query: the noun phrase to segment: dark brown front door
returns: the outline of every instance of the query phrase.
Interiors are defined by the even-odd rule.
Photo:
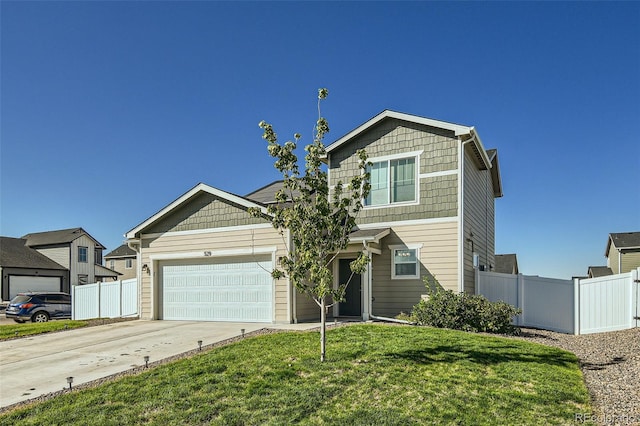
[[[350,263],[356,259],[339,259],[339,283],[344,284],[351,278],[346,289],[344,302],[339,303],[339,316],[362,316],[361,297],[361,274],[355,274],[351,277]]]

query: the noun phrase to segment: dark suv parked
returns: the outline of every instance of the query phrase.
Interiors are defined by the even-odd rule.
[[[71,319],[71,297],[68,293],[52,292],[29,292],[27,293],[20,293],[13,298],[10,303],[5,312],[6,317],[20,323],[30,320],[33,322],[46,322],[50,319]]]

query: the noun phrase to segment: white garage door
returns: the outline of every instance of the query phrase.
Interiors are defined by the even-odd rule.
[[[54,291],[58,292],[61,291],[61,277],[55,277],[25,276],[19,276],[11,275],[9,278],[9,296],[11,300],[17,294],[22,292],[37,291]]]
[[[271,322],[273,318],[273,280],[270,274],[272,264],[270,256],[257,258],[228,258],[220,259],[167,261],[160,263],[160,282],[161,286],[159,303],[161,319],[170,320],[234,321],[243,322]]]

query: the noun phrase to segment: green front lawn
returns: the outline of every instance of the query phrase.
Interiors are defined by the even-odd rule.
[[[181,425],[186,424],[289,424],[293,423],[343,425],[502,424],[572,424],[575,413],[590,412],[589,398],[574,354],[557,349],[517,340],[429,328],[377,325],[356,325],[332,330],[328,333],[327,362],[319,363],[319,333],[280,333],[251,338],[91,389],[69,393],[43,403],[17,410],[0,417],[1,425],[80,424],[121,425],[130,424]]]
[[[0,340],[5,340],[21,336],[26,336],[46,333],[50,332],[83,327],[88,325],[88,321],[58,320],[41,323],[35,323],[27,322],[22,324],[18,323],[5,325],[0,325]]]

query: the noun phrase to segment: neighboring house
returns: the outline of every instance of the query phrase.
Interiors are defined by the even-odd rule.
[[[51,259],[69,270],[69,285],[81,285],[109,279],[117,279],[118,273],[102,266],[102,253],[105,247],[80,227],[60,230],[28,234],[22,237],[26,241],[26,245]]]
[[[69,292],[70,288],[69,277],[69,270],[36,250],[26,246],[26,240],[20,238],[0,237],[0,274],[2,278],[0,289],[0,301],[8,302],[18,293],[28,291],[58,291]]]
[[[111,270],[116,271],[121,274],[117,279],[124,280],[134,278],[137,276],[137,267],[136,252],[125,244],[124,244],[104,256],[105,266]]]
[[[490,270],[495,266],[494,241],[494,199],[503,196],[497,152],[485,149],[474,128],[391,111],[384,111],[328,146],[327,161],[330,185],[358,173],[356,151],[365,147],[371,163],[371,192],[358,219],[358,229],[353,229],[350,246],[333,261],[336,287],[350,273],[349,263],[362,250],[372,259],[365,273],[354,277],[347,290],[346,301],[335,306],[329,314],[336,316],[350,316],[368,319],[377,316],[391,317],[410,310],[425,292],[423,277],[434,277],[443,288],[474,293],[474,267]],[[298,293],[286,278],[273,280],[270,273],[290,246],[289,233],[273,229],[268,219],[249,216],[247,208],[258,208],[266,215],[266,208],[281,183],[275,182],[243,197],[200,183],[125,234],[129,246],[139,252],[141,274],[141,317],[147,319],[289,322],[318,319],[318,307],[305,296]]]
[[[517,259],[517,254],[500,254],[502,255],[495,254],[495,266],[493,272],[503,273],[508,274],[519,274]]]
[[[587,278],[596,278],[604,276],[613,275],[612,269],[606,266],[589,266],[588,271]]]
[[[628,232],[624,233],[610,233],[608,239],[605,252],[605,256],[607,259],[607,266],[610,267],[614,274],[625,273],[640,267],[640,232]]]

